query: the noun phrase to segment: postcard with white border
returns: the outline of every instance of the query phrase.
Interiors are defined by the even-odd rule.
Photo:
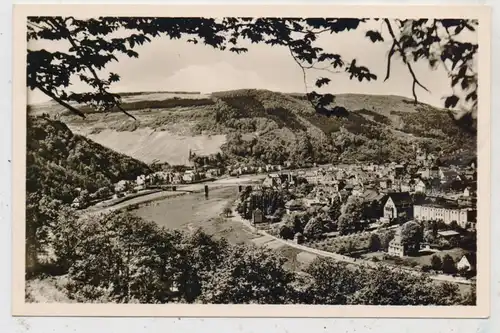
[[[223,5],[14,5],[13,120],[13,316],[326,317],[413,317],[480,318],[489,317],[490,267],[490,9],[484,6]]]

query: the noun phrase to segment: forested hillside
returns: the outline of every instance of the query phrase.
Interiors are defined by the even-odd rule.
[[[173,97],[167,94],[162,99],[159,93],[153,95],[133,95],[134,99],[125,99],[124,108],[132,113],[138,120],[134,120],[119,112],[103,113],[90,113],[84,120],[66,115],[61,118],[71,128],[112,149],[146,161],[143,151],[156,150],[155,158],[173,164],[186,160],[189,149],[197,150],[198,154],[212,154],[219,149],[230,159],[274,164],[289,161],[305,163],[356,162],[387,162],[413,159],[415,155],[412,145],[417,144],[429,152],[440,156],[443,163],[461,163],[476,155],[475,137],[474,133],[465,132],[456,122],[450,111],[436,108],[422,103],[414,104],[411,100],[397,96],[379,96],[350,94],[337,96],[331,107],[341,111],[342,117],[329,116],[327,112],[317,113],[304,96],[297,94],[286,94],[264,90],[247,89],[214,93],[195,97],[190,95]],[[149,137],[144,136],[139,140],[133,132],[138,130],[144,131]],[[159,152],[158,144],[163,137],[169,140]]]
[[[438,284],[425,276],[413,276],[402,271],[385,268],[374,270],[362,267],[357,268],[325,259],[317,259],[306,269],[306,275],[299,275],[284,268],[285,259],[272,250],[217,240],[200,231],[188,233],[164,229],[153,223],[123,212],[78,217],[66,209],[64,203],[69,203],[83,191],[94,193],[121,179],[134,179],[137,175],[149,172],[148,166],[134,159],[107,149],[82,136],[73,134],[64,123],[42,117],[28,118],[27,141],[26,270],[28,279],[42,279],[47,276],[57,277],[65,282],[60,291],[69,299],[76,302],[161,303],[173,302],[186,303],[224,303],[309,304],[444,305],[475,304],[475,294],[460,295],[458,286],[447,283]],[[240,105],[237,97],[226,104],[224,97],[215,101],[238,113],[227,119],[214,122],[231,140],[221,148],[236,158],[246,158],[242,153],[230,151],[231,145],[238,147],[233,140],[244,140],[249,143],[247,153],[254,159],[280,159],[287,151],[279,151],[280,147],[265,145],[262,139],[277,135],[267,143],[288,148],[287,158],[318,160],[317,154],[338,153],[331,134],[335,133],[349,140],[359,140],[352,130],[383,126],[352,111],[347,118],[326,118],[315,126],[309,120],[319,116],[290,106],[276,112],[268,101],[255,100],[248,117],[245,110],[253,101],[247,99]],[[252,130],[239,130],[238,118],[242,123],[261,118]],[[329,132],[320,126],[339,123],[339,129]],[[194,126],[205,126],[209,132],[209,122],[197,121]],[[32,287],[26,294],[27,301],[34,300]],[[294,114],[296,123],[292,126],[287,114]],[[330,138],[322,147],[315,144]],[[286,96],[290,103],[294,102],[293,97]],[[210,113],[202,119],[212,119]],[[337,283],[332,285],[332,276]]]
[[[147,165],[134,159],[108,149],[82,136],[73,134],[64,123],[48,119],[42,116],[34,117],[29,116],[27,120],[26,195],[26,249],[27,271],[29,275],[40,269],[39,262],[54,242],[53,235],[58,228],[60,221],[60,213],[66,209],[75,198],[79,198],[83,204],[88,204],[92,198],[97,199],[102,199],[112,194],[112,184],[124,179],[134,180],[136,176],[150,171]]]
[[[27,157],[26,190],[28,194],[37,194],[47,196],[67,204],[72,202],[76,198],[82,190],[90,194],[105,188],[111,189],[112,184],[124,179],[135,180],[138,175],[145,174],[150,171],[147,165],[134,159],[106,148],[82,136],[73,134],[64,123],[42,117],[28,117],[27,126]]]

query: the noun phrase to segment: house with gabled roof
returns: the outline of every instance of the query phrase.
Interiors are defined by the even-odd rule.
[[[463,180],[461,175],[455,170],[448,168],[440,168],[439,171],[439,177],[442,183],[450,182],[455,181],[461,181]]]
[[[411,193],[415,191],[415,181],[412,179],[402,180],[400,188],[401,192],[409,192]]]
[[[473,157],[475,158],[470,159],[468,163],[468,167],[471,169],[476,169],[477,167],[477,157]]]
[[[419,179],[416,183],[414,188],[415,192],[426,193],[430,186],[429,186],[428,182],[423,180],[424,179]]]
[[[357,184],[359,185],[355,185],[352,190],[352,195],[358,196],[362,196],[364,192],[364,188],[362,184]]]
[[[394,237],[389,243],[388,250],[388,254],[394,256],[402,257],[406,255],[407,250],[407,246],[403,243],[402,238],[402,231],[400,227],[396,230]]]
[[[471,271],[475,271],[476,269],[476,254],[474,253],[467,253],[462,256],[462,258],[456,263],[457,270],[465,270],[469,272]]]
[[[463,196],[466,197],[475,197],[476,195],[477,190],[477,186],[476,184],[472,184],[468,186],[467,185],[463,192]]]
[[[262,185],[265,187],[273,188],[280,187],[282,184],[282,180],[279,174],[275,173],[271,173],[266,177]]]
[[[390,189],[392,188],[393,182],[389,179],[381,179],[379,184],[381,189]]]
[[[383,200],[383,217],[380,219],[384,222],[390,222],[397,219],[401,222],[407,221],[413,217],[413,205],[411,197],[409,192],[389,192]]]
[[[394,166],[394,173],[393,171],[394,176],[398,178],[404,175],[405,169],[404,165],[400,164],[398,164]]]

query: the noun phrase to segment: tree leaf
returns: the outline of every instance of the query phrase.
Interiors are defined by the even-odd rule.
[[[370,39],[373,43],[378,42],[378,41],[383,42],[384,40],[382,36],[379,31],[371,30],[370,30],[366,32],[366,37],[370,38]]]
[[[315,85],[319,88],[323,86],[328,84],[331,80],[328,78],[321,78],[317,80],[316,81]]]
[[[445,107],[448,108],[452,108],[456,106],[459,100],[459,97],[455,96],[457,95],[453,95],[448,97],[447,97],[445,101]]]

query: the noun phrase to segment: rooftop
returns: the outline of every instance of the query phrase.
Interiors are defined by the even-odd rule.
[[[459,233],[453,230],[447,230],[445,231],[440,231],[439,230],[438,235],[445,237],[454,236],[460,235]]]
[[[466,257],[467,261],[473,266],[477,265],[476,264],[476,254],[474,253],[468,253],[464,254],[464,257]]]
[[[387,194],[387,199],[390,197],[396,206],[397,205],[408,204],[412,202],[409,192],[391,192]]]
[[[441,203],[435,202],[426,202],[415,206],[431,207],[435,208],[450,209],[461,209],[465,207],[460,207],[458,204],[450,202],[439,202]]]

